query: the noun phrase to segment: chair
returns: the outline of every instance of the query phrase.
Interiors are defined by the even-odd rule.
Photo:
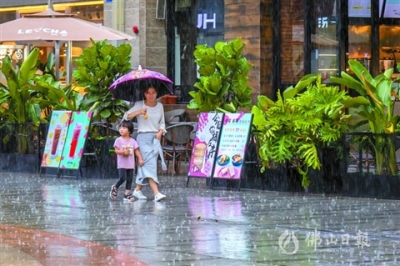
[[[193,130],[193,123],[183,122],[176,124],[172,125],[166,128],[167,132],[164,137],[163,150],[165,158],[167,162],[167,166],[169,166],[169,161],[172,160],[173,168],[173,174],[177,174],[180,170],[181,162],[184,159],[188,156],[188,152],[190,148],[190,136]]]
[[[174,109],[176,110],[172,110],[164,112],[164,116],[166,125],[179,122],[184,122],[188,119],[186,117],[186,113],[185,109]]]

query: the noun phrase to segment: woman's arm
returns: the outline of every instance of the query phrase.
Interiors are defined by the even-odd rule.
[[[136,148],[134,151],[135,155],[138,159],[138,162],[141,167],[144,163],[142,156],[140,152],[139,148]]]
[[[123,117],[124,120],[130,120],[139,115],[143,115],[146,114],[146,108],[141,108],[141,109],[129,113],[129,111],[126,112]]]
[[[156,138],[159,140],[161,140],[162,135],[166,133],[165,126],[164,107],[163,109],[163,107],[161,103],[160,102],[161,106],[161,110],[162,110],[161,114],[161,118],[159,122],[159,129],[157,133],[156,134]]]
[[[126,112],[125,113],[123,117],[123,120],[130,120],[136,117],[137,116],[146,114],[147,111],[143,104],[144,103],[137,102],[133,107]]]

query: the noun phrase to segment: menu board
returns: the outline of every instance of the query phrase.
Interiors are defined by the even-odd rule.
[[[82,157],[87,136],[90,124],[90,121],[92,116],[92,112],[73,112],[68,129],[64,148],[62,152],[62,159],[60,163],[60,168],[73,169],[79,169],[80,161]]]
[[[92,112],[83,112],[61,111],[53,111],[50,123],[41,164],[41,167],[50,167],[70,169],[79,169],[80,161],[81,157],[82,157],[85,144],[92,115]]]
[[[218,141],[220,136],[220,132],[224,115],[223,113],[199,113],[199,120],[197,126],[196,135],[193,141],[193,148],[190,161],[189,168],[188,176],[195,177],[200,177],[209,178],[211,177],[216,154]]]
[[[60,164],[62,152],[64,145],[71,116],[72,112],[70,111],[53,111],[52,114],[49,126],[43,155],[41,165],[43,167],[53,167],[58,168]]]
[[[229,114],[225,114],[216,156],[215,167],[213,174],[213,178],[219,178],[236,180],[240,180],[243,167],[245,153],[249,137],[253,117],[251,113],[233,113]]]

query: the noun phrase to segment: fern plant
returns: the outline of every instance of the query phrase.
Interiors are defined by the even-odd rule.
[[[253,123],[256,128],[257,135],[259,142],[259,154],[263,165],[262,171],[269,167],[271,161],[280,164],[289,165],[297,170],[302,177],[302,187],[308,187],[310,182],[307,174],[310,167],[313,169],[320,169],[321,163],[319,156],[319,149],[328,147],[341,139],[342,134],[348,130],[348,123],[349,115],[346,114],[343,102],[349,97],[345,92],[334,86],[327,86],[321,82],[321,75],[310,74],[303,77],[296,86],[287,88],[282,95],[278,90],[276,102],[265,96],[259,96],[257,104],[251,109],[254,116]],[[300,92],[306,88],[305,92]]]

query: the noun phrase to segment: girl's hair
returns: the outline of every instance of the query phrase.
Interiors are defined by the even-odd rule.
[[[120,125],[120,127],[124,127],[128,129],[129,133],[132,134],[134,130],[134,126],[132,122],[127,120],[123,120]]]

